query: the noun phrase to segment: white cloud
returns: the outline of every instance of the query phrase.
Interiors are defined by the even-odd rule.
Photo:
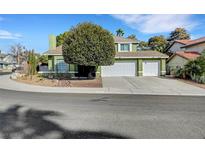
[[[22,37],[22,35],[17,33],[12,33],[5,30],[0,30],[0,39],[18,39]]]
[[[167,14],[159,15],[161,14],[143,15],[132,15],[128,14],[124,15],[119,14],[121,15],[112,15],[113,17],[122,21],[128,25],[130,27],[144,33],[151,34],[158,33],[169,32],[173,30],[178,27],[183,27],[189,30],[193,29],[197,24],[197,23],[191,20],[191,15],[185,15]]]

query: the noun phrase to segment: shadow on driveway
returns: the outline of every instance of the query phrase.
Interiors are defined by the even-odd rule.
[[[23,138],[27,139],[38,138],[51,138],[72,139],[115,139],[120,139],[127,138],[120,135],[115,134],[107,132],[99,131],[101,132],[83,131],[73,131],[62,128],[61,126],[51,121],[46,118],[48,116],[61,116],[61,114],[53,111],[46,111],[40,110],[30,109],[26,111],[21,111],[20,113],[20,109],[23,109],[23,106],[15,105],[13,105],[4,111],[0,111],[0,138],[4,138],[8,139],[13,138]]]

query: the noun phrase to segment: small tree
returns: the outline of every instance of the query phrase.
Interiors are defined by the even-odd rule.
[[[10,52],[16,59],[18,66],[21,62],[21,60],[20,60],[23,55],[24,55],[25,51],[25,47],[19,43],[18,44],[12,45],[10,48]]]
[[[78,69],[81,74],[81,70],[87,70],[86,73],[88,77],[92,77],[92,73],[96,71],[97,66],[109,65],[113,65],[114,63],[115,51],[114,40],[112,34],[108,31],[104,29],[100,26],[95,24],[89,23],[84,23],[79,24],[75,27],[71,28],[71,29],[68,34],[64,41],[62,51],[63,49],[63,54],[65,62],[69,64],[76,64],[80,65],[81,68],[83,67],[83,69]]]
[[[34,52],[34,50],[33,50],[29,52],[28,59],[28,64],[29,66],[28,67],[29,71],[28,69],[29,77],[30,75],[32,80],[32,76],[36,74],[36,67],[37,65],[36,56]]]
[[[185,28],[176,28],[175,30],[170,33],[170,35],[167,40],[169,41],[180,40],[186,39],[190,39],[190,35]]]
[[[48,62],[48,56],[46,55],[41,55],[40,57],[39,55],[37,62],[39,63],[43,63],[47,64]]]
[[[150,48],[151,46],[151,49],[156,50],[162,52],[164,52],[164,50],[167,44],[167,41],[163,35],[159,35],[161,36],[156,36],[152,37],[148,40],[148,44]]]
[[[127,37],[127,38],[135,40],[137,40],[136,35],[132,34]]]
[[[143,49],[149,47],[148,44],[148,42],[142,41],[139,42],[139,47]]]

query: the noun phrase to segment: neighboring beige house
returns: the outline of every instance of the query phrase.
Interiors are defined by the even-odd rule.
[[[196,51],[200,53],[205,50],[205,37],[201,37],[203,38],[196,39],[191,41],[187,44],[180,48],[183,50],[188,51]]]
[[[200,55],[200,53],[193,51],[179,51],[177,52],[170,57],[167,62],[167,73],[169,73],[173,75],[174,73],[175,75],[175,71],[180,68],[183,68],[188,61],[193,60],[199,57]]]
[[[166,50],[166,52],[172,53],[187,51],[192,51],[201,53],[201,52],[205,50],[205,37],[203,37],[198,39],[192,40],[175,40]]]
[[[188,44],[191,40],[175,40],[175,41],[171,43],[171,44],[166,50],[166,52],[175,53],[177,51],[183,50],[182,49],[183,46]]]

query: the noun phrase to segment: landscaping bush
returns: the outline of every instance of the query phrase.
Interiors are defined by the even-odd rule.
[[[183,68],[179,68],[175,70],[175,77],[180,78],[185,78],[185,70]]]
[[[183,69],[180,69],[176,71],[176,77],[180,77],[181,78],[186,77],[184,78],[190,79],[198,83],[205,83],[205,56],[203,55],[201,56],[195,60],[189,61],[185,66]]]

